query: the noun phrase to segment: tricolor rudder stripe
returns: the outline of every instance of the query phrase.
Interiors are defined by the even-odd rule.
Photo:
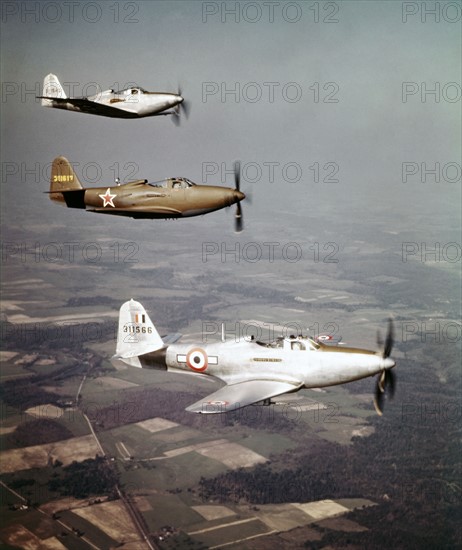
[[[131,300],[124,303],[120,309],[119,320],[118,339],[116,351],[116,355],[127,358],[138,356],[163,348],[164,344],[160,336],[141,303]]]

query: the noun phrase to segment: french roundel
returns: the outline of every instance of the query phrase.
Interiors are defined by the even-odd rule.
[[[331,335],[325,334],[321,335],[319,335],[317,339],[321,341],[328,341],[333,339]]]
[[[208,358],[206,352],[200,348],[194,348],[188,352],[186,357],[186,361],[188,365],[191,369],[195,371],[202,372],[206,370],[208,365]]]

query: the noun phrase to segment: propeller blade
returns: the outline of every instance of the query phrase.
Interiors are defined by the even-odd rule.
[[[374,398],[374,406],[376,411],[379,416],[382,416],[383,414],[382,410],[383,406],[383,393],[380,389],[379,385],[377,382]]]
[[[390,397],[390,399],[393,399],[395,391],[396,385],[396,377],[395,373],[391,370],[387,370],[386,373],[386,380],[385,385],[388,386],[388,394]]]
[[[180,110],[184,113],[187,119],[188,119],[190,112],[191,106],[190,102],[186,100],[183,98],[183,102],[179,105]],[[183,97],[181,84],[178,87],[178,95],[182,97]]]
[[[171,117],[173,122],[177,127],[180,126],[180,116],[179,112],[175,111],[173,111]]]
[[[383,406],[385,394],[386,396],[393,400],[396,385],[396,381],[395,374],[390,369],[382,371],[378,378],[375,389],[374,400],[374,406],[378,415],[382,416],[383,412]]]
[[[391,400],[394,396],[396,381],[395,376],[391,369],[387,368],[382,370],[377,379],[374,398],[374,404],[377,414],[382,415],[383,405],[383,401],[386,394]],[[380,347],[382,347],[382,357],[385,359],[389,357],[393,348],[394,336],[394,326],[392,318],[389,318],[386,337],[384,343],[379,332],[377,334],[377,342]]]
[[[188,120],[189,116],[191,109],[191,105],[190,101],[185,100],[180,104],[180,107]]]
[[[388,329],[386,337],[385,342],[383,353],[383,357],[386,358],[390,356],[392,350],[394,339],[394,328],[392,319],[390,317],[388,325]]]
[[[235,232],[240,233],[243,229],[243,217],[241,204],[239,201],[236,205],[235,224]],[[240,192],[240,161],[235,161],[234,166],[234,170],[235,190]]]
[[[179,126],[181,122],[181,116],[183,112],[187,119],[190,113],[191,107],[191,103],[183,98],[182,102],[176,105],[172,114],[172,119],[175,125]],[[182,94],[181,86],[178,86],[178,90],[177,95],[183,97]]]
[[[382,371],[381,375],[379,376],[377,386],[381,393],[384,393],[385,391],[386,379],[386,371]]]
[[[235,185],[235,189],[238,191],[240,191],[240,161],[236,161],[234,165],[234,173]]]
[[[240,202],[238,202],[236,206],[235,223],[235,232],[238,233],[242,231],[243,229],[243,223],[242,210]]]

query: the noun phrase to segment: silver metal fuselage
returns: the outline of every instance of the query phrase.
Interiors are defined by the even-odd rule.
[[[246,379],[259,380],[272,380],[291,383],[295,386],[302,383],[304,388],[314,388],[341,384],[375,375],[395,366],[395,362],[372,351],[353,348],[336,347],[324,345],[316,349],[297,349],[299,341],[303,344],[304,340],[291,340],[287,339],[282,347],[268,347],[252,341],[231,341],[206,344],[199,346],[178,343],[167,347],[166,363],[168,370],[197,372],[203,375],[210,375],[222,380],[229,385]],[[196,368],[193,362],[187,359],[192,350],[199,350],[207,356],[207,366]]]
[[[71,98],[67,101],[60,99],[55,100],[51,98],[45,100],[44,105],[50,107],[72,111],[93,114],[115,118],[138,118],[158,115],[176,107],[183,102],[183,97],[177,94],[160,92],[148,92],[137,89],[137,95],[132,95],[130,90],[124,90],[120,92],[114,92],[111,90],[105,91],[80,101],[77,99]]]

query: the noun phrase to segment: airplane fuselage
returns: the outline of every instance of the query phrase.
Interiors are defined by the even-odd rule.
[[[129,183],[118,186],[109,187],[89,188],[82,190],[80,196],[76,193],[68,193],[65,198],[68,207],[83,208],[93,212],[139,218],[151,218],[155,219],[191,217],[206,214],[230,206],[243,198],[243,194],[233,189],[219,186],[189,185],[181,179],[171,179],[154,186],[142,181]]]
[[[101,93],[87,98],[47,98],[42,101],[43,106],[83,113],[92,114],[114,118],[137,118],[155,116],[162,114],[172,114],[169,110],[174,108],[183,102],[183,97],[177,94],[161,92],[150,92],[137,88],[133,88],[117,92],[110,90]]]
[[[372,351],[353,348],[318,345],[318,349],[310,349],[307,339],[286,339],[281,347],[268,347],[253,341],[232,341],[212,343],[199,346],[182,343],[177,343],[168,347],[164,356],[165,366],[168,370],[214,376],[229,384],[238,383],[243,377],[255,380],[275,380],[292,383],[296,387],[302,383],[304,388],[314,388],[341,384],[375,375],[395,365],[394,361]],[[140,356],[141,366],[147,367]]]
[[[163,112],[180,104],[184,100],[181,96],[176,94],[161,92],[149,92],[136,88],[115,92],[110,90],[89,98],[89,100],[99,104],[118,108],[130,112],[136,113],[137,116],[141,117]]]

